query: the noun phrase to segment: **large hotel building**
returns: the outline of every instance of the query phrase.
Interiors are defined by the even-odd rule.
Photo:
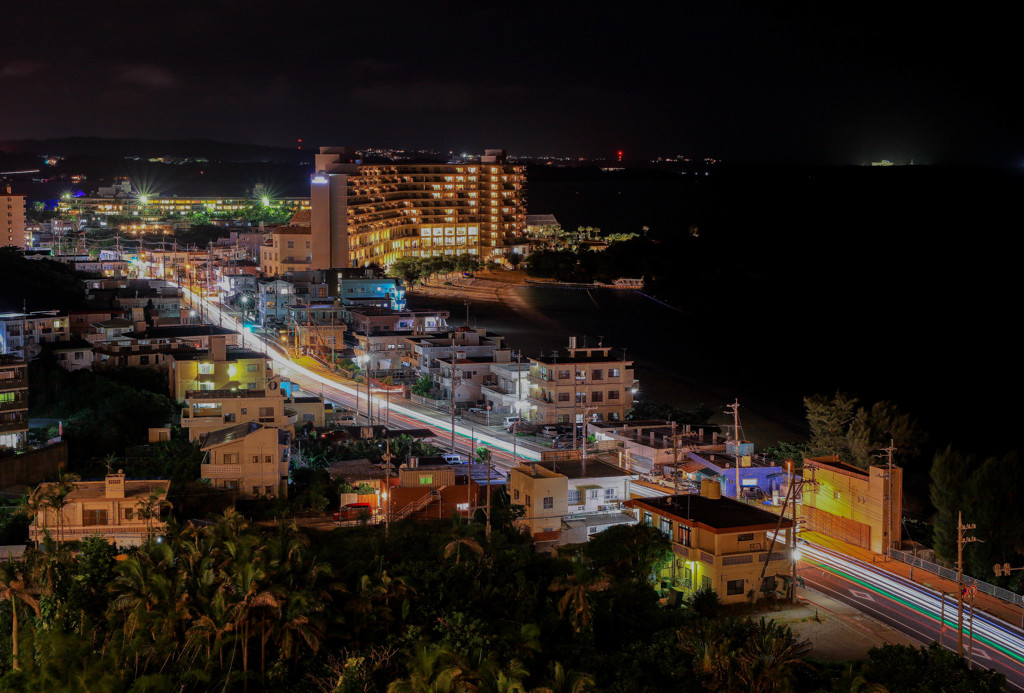
[[[339,268],[377,264],[385,266],[404,256],[419,257],[472,254],[483,260],[506,253],[510,246],[520,244],[525,227],[525,168],[507,163],[503,150],[489,150],[477,161],[451,164],[429,163],[371,164],[358,162],[354,148],[322,147],[316,157],[316,172],[311,179],[312,268]]]

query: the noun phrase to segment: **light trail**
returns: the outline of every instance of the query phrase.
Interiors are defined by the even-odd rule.
[[[264,349],[280,374],[292,378],[298,375],[307,380],[307,383],[298,382],[305,388],[308,382],[314,382],[323,387],[332,389],[338,393],[354,398],[357,390],[329,377],[295,362],[288,356],[280,353],[277,345],[269,343],[258,335],[248,330],[230,313],[180,284],[179,289],[193,301],[203,306],[206,312],[206,319],[210,320],[215,312],[219,312],[226,326],[240,332],[243,348],[247,338],[255,338],[260,345]],[[503,456],[512,461],[513,448],[510,443],[485,432],[477,432],[475,428],[455,423],[456,447],[461,443],[468,448],[471,440],[490,446],[504,454],[495,462],[501,462]],[[418,424],[408,427],[428,427],[441,434],[451,435],[451,422],[396,404],[390,404],[391,416],[396,414]],[[540,453],[519,444],[516,448],[516,457],[531,461],[540,461]]]
[[[821,546],[802,543],[800,548],[802,561],[842,577],[870,591],[892,600],[945,626],[955,635],[957,631],[956,598],[946,602],[945,619],[942,619],[942,599],[940,593]],[[976,609],[973,620],[974,640],[1004,655],[1015,664],[1024,664],[1024,633],[1000,620]],[[972,621],[969,613],[965,610],[963,624],[965,634],[971,630]]]

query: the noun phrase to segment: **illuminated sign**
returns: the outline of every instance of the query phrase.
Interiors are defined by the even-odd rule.
[[[327,176],[323,174],[316,174],[312,179],[312,183],[317,184],[325,184],[329,182],[329,180]]]

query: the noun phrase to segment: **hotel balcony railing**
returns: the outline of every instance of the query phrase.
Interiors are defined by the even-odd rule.
[[[0,433],[5,433],[23,431],[28,430],[28,423],[27,419],[18,419],[11,421],[0,421]]]
[[[0,412],[4,412],[24,410],[28,410],[28,402],[27,398],[16,398],[12,401],[0,401]]]

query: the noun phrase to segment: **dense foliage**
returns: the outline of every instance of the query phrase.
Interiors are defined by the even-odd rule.
[[[703,595],[701,611],[662,607],[646,578],[666,554],[667,542],[657,531],[643,526],[616,528],[556,558],[536,554],[527,538],[502,523],[486,541],[479,524],[413,522],[306,533],[285,522],[254,526],[230,511],[206,528],[171,525],[167,534],[115,561],[115,550],[99,539],[84,540],[77,555],[51,545],[29,553],[24,564],[4,563],[0,599],[0,689],[7,691],[380,691],[630,691],[784,691],[849,690],[845,674],[805,662],[808,646],[780,623],[716,615],[714,593]],[[905,648],[883,648],[856,674],[861,680],[937,682],[923,673],[942,657]],[[1002,679],[941,661],[946,690],[989,690]],[[930,684],[892,690],[940,690]]]
[[[60,307],[64,311],[85,308],[85,291],[81,280],[89,275],[75,271],[70,265],[43,259],[38,260],[25,258],[20,248],[9,246],[0,248],[0,312],[50,310]]]

